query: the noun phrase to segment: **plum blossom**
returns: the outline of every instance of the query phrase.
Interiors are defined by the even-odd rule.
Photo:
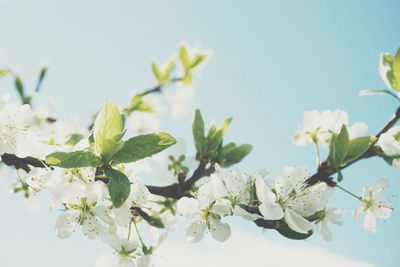
[[[388,131],[380,136],[378,143],[385,155],[389,156],[389,157],[393,158],[392,162],[392,166],[396,168],[400,168],[400,126],[397,126],[392,128]]]
[[[20,157],[35,156],[33,152],[37,149],[38,143],[37,136],[32,132],[31,128],[34,123],[34,118],[33,113],[29,105],[19,105],[12,103],[8,103],[8,97],[3,97],[0,106],[0,155],[5,153],[14,154]]]
[[[200,187],[196,198],[182,197],[177,203],[177,210],[180,215],[188,219],[195,219],[194,223],[191,223],[186,232],[186,237],[189,242],[197,242],[201,241],[207,229],[211,232],[212,237],[219,242],[225,242],[229,237],[231,233],[230,225],[221,222],[221,217],[229,214],[230,210],[221,208],[214,205],[216,200],[214,195],[212,186],[209,184],[205,184]]]
[[[214,206],[214,209],[218,208],[223,209],[229,209],[231,214],[237,215],[249,220],[255,220],[259,216],[249,213],[240,206],[243,205],[248,205],[251,199],[250,193],[251,181],[250,177],[244,173],[236,170],[229,171],[225,171],[220,168],[219,165],[215,165],[216,172],[210,175],[210,180],[213,187],[214,194],[217,200]]]
[[[388,180],[384,178],[380,178],[374,185],[364,186],[363,191],[362,197],[360,200],[360,205],[358,209],[353,213],[356,217],[361,214],[365,213],[364,223],[364,227],[368,232],[375,233],[376,231],[376,223],[377,219],[386,219],[390,217],[391,212],[393,209],[388,201],[384,199],[378,197],[381,192],[388,186]]]
[[[257,198],[262,203],[259,207],[260,213],[268,220],[279,220],[283,218],[290,228],[297,232],[306,234],[312,229],[312,225],[306,218],[324,209],[332,190],[324,183],[318,183],[307,188],[305,182],[309,175],[307,169],[298,167],[286,167],[280,176],[275,182],[273,188],[269,187],[261,176],[255,177],[256,181],[255,180]]]
[[[314,111],[305,111],[302,125],[300,130],[295,134],[294,139],[294,144],[304,146],[309,144],[313,142],[318,143],[325,145],[329,143],[332,133],[338,133],[343,125],[348,126],[349,120],[347,112],[341,110],[329,111],[329,110],[321,112],[313,110]],[[367,131],[368,127],[365,123],[356,123],[348,128],[350,140],[361,136]]]
[[[339,219],[341,215],[341,211],[335,208],[330,207],[320,212],[320,217],[317,221],[316,224],[317,232],[322,236],[325,241],[329,241],[332,240],[332,233],[330,229],[328,227],[328,222],[331,223],[338,225],[341,225],[342,223]]]

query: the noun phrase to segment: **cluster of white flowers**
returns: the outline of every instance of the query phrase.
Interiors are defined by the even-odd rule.
[[[329,142],[333,133],[338,133],[343,125],[348,126],[349,120],[347,112],[340,110],[331,111],[329,110],[321,112],[313,110],[313,111],[304,111],[304,117],[301,129],[295,134],[294,139],[294,143],[297,145],[301,145],[305,146],[313,142],[318,143],[326,146]],[[361,136],[368,130],[368,126],[364,123],[354,123],[349,129],[349,134],[350,140]]]
[[[186,233],[187,241],[200,242],[207,231],[217,241],[224,242],[231,236],[231,229],[226,220],[226,216],[236,216],[279,231],[284,236],[296,239],[305,239],[317,231],[327,242],[333,238],[327,223],[341,225],[340,216],[347,212],[327,205],[335,188],[341,189],[357,199],[359,206],[352,212],[355,217],[365,214],[364,227],[368,232],[376,232],[376,219],[388,219],[393,209],[389,202],[378,195],[388,186],[388,180],[382,177],[373,185],[363,187],[362,196],[358,196],[339,185],[342,179],[341,170],[369,153],[382,157],[394,167],[400,168],[400,126],[392,128],[376,137],[363,136],[369,127],[364,123],[355,123],[350,128],[348,114],[343,110],[329,111],[306,111],[301,129],[294,135],[294,143],[299,146],[315,143],[317,147],[318,171],[313,177],[305,167],[286,166],[275,180],[266,179],[266,172],[260,171],[252,175],[236,170],[226,170],[222,168],[238,162],[250,152],[251,145],[236,146],[233,142],[223,146],[223,137],[231,119],[226,120],[218,130],[215,123],[211,125],[208,135],[204,135],[204,122],[201,117],[200,111],[196,111],[193,130],[197,152],[196,158],[187,156],[184,140],[176,140],[168,134],[160,133],[137,136],[126,141],[120,141],[126,130],[134,135],[151,133],[160,129],[159,117],[164,109],[159,106],[160,98],[149,93],[161,91],[162,86],[175,82],[179,83],[174,92],[166,92],[165,97],[171,103],[171,116],[176,117],[186,113],[192,103],[195,90],[191,87],[193,70],[206,60],[209,55],[181,46],[179,57],[183,69],[177,79],[170,76],[177,58],[169,59],[161,69],[153,62],[153,72],[158,84],[153,90],[134,96],[122,115],[117,107],[108,101],[96,119],[92,132],[79,124],[49,119],[55,116],[51,108],[41,107],[32,110],[30,105],[20,105],[10,102],[7,96],[0,99],[0,155],[5,164],[4,156],[28,161],[23,167],[15,163],[17,180],[10,185],[10,191],[24,193],[27,205],[32,210],[38,210],[39,204],[36,195],[46,189],[52,196],[51,209],[61,211],[55,224],[55,230],[58,237],[64,239],[79,231],[89,239],[100,239],[111,247],[112,251],[99,257],[95,266],[147,267],[152,265],[152,254],[164,240],[169,232],[176,230],[180,216],[190,220]],[[159,185],[178,190],[177,196],[167,197],[163,194],[155,195],[142,182],[151,183],[153,178]],[[185,179],[200,170],[200,166],[213,173],[206,177],[204,172],[191,188],[185,187]],[[329,156],[324,162],[320,162],[319,144],[330,149]],[[144,238],[143,231],[147,227],[151,236],[148,240]],[[329,177],[338,172],[337,182]],[[107,175],[107,170],[120,176]],[[386,75],[389,69],[380,69]],[[45,161],[50,154],[52,161]],[[85,159],[82,165],[79,159]],[[54,154],[63,155],[58,158]],[[166,136],[171,139],[161,139]]]

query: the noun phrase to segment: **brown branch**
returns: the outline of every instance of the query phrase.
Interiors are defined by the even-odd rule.
[[[183,182],[177,183],[172,184],[168,186],[162,186],[164,187],[147,185],[146,186],[151,193],[157,195],[171,198],[175,199],[179,199],[185,196],[192,196],[186,192],[190,190],[197,181],[206,176],[208,176],[216,170],[213,166],[206,168],[207,164],[209,163],[207,159],[202,159],[199,164],[199,165],[190,178]]]
[[[30,171],[31,167],[35,167],[44,168],[48,166],[42,161],[38,159],[32,157],[20,158],[12,154],[8,154],[6,153],[1,156],[1,161],[7,165],[9,166],[13,166],[17,169],[22,169],[28,172]]]

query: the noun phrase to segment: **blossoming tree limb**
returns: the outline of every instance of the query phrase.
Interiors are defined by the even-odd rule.
[[[341,225],[340,216],[346,212],[327,204],[336,188],[357,199],[359,205],[352,213],[357,217],[365,213],[364,226],[368,232],[376,232],[376,219],[388,219],[393,209],[388,201],[378,196],[388,186],[388,180],[382,177],[373,185],[364,185],[362,195],[357,195],[344,187],[342,170],[363,159],[380,156],[393,167],[400,168],[400,126],[394,126],[400,118],[400,107],[376,136],[366,136],[367,125],[363,123],[350,124],[346,111],[305,111],[302,128],[293,136],[295,145],[315,145],[317,158],[317,171],[311,175],[306,167],[287,166],[275,180],[268,179],[265,170],[250,174],[237,170],[228,169],[243,160],[253,150],[251,145],[226,142],[225,136],[232,119],[228,118],[218,126],[213,121],[207,131],[200,110],[195,110],[192,127],[196,156],[187,155],[184,141],[159,130],[159,119],[164,109],[160,103],[167,101],[171,116],[180,117],[190,108],[194,94],[193,79],[198,71],[210,57],[210,51],[189,48],[182,44],[177,56],[170,57],[164,64],[153,62],[151,66],[157,85],[143,92],[135,92],[127,106],[119,107],[108,100],[88,127],[58,120],[47,106],[34,107],[34,100],[39,92],[47,72],[47,65],[40,69],[38,81],[31,95],[24,85],[20,76],[10,69],[0,69],[0,77],[12,76],[21,104],[12,103],[6,95],[0,102],[0,152],[2,164],[15,170],[15,181],[10,185],[11,191],[24,194],[28,208],[37,210],[39,205],[36,195],[45,189],[54,197],[49,207],[62,210],[55,224],[56,232],[60,238],[68,238],[79,229],[89,239],[100,239],[111,247],[112,251],[99,257],[96,266],[151,266],[151,256],[169,233],[179,226],[178,218],[183,217],[190,221],[186,231],[188,241],[199,242],[207,231],[216,241],[223,242],[229,238],[232,229],[223,219],[228,216],[237,216],[255,223],[258,227],[275,230],[285,237],[293,239],[307,239],[316,231],[327,241],[333,237],[327,223]],[[386,94],[399,100],[400,84],[400,48],[395,55],[381,54],[380,73],[388,88],[383,90],[365,90],[359,94]],[[322,161],[320,151],[323,147],[328,149],[328,157]]]

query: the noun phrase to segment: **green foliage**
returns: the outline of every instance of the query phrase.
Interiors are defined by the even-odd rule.
[[[45,160],[48,165],[60,167],[65,168],[70,168],[91,167],[95,167],[99,166],[103,164],[100,158],[91,152],[89,151],[77,151],[73,152],[56,152],[51,154],[47,156]]]
[[[339,171],[338,174],[337,178],[338,182],[342,182],[343,178],[343,175],[341,171]]]
[[[167,63],[165,68],[162,71],[159,67],[156,62],[152,62],[152,68],[153,74],[157,81],[159,85],[163,85],[171,81],[172,79],[171,74],[175,66],[175,62],[176,62],[175,58],[173,59],[172,59]]]
[[[343,124],[339,134],[333,134],[332,137],[329,148],[329,153],[328,160],[331,167],[340,167],[349,163],[357,159],[365,153],[371,146],[376,140],[376,138],[372,136],[368,136],[356,138],[350,141],[349,137],[347,127]]]
[[[109,182],[107,184],[108,189],[111,199],[112,203],[115,208],[119,208],[122,206],[129,196],[130,192],[130,182],[127,176],[123,173],[117,170],[109,168],[107,168],[103,171],[105,172],[105,176],[109,178]]]
[[[197,150],[197,158],[199,159],[204,157],[216,161],[220,163],[222,167],[228,167],[239,162],[252,151],[252,146],[248,144],[237,146],[233,142],[223,147],[223,139],[227,131],[232,120],[232,118],[229,118],[224,121],[218,129],[214,122],[210,126],[208,131],[207,136],[205,136],[204,125],[204,121],[201,114],[200,110],[197,109],[195,112],[192,127],[196,150]]]
[[[22,100],[25,97],[24,92],[24,86],[22,82],[21,77],[19,75],[15,75],[15,87],[17,91],[21,98]]]
[[[207,54],[201,54],[199,53],[192,56],[194,57],[190,57],[188,49],[186,45],[183,45],[180,47],[179,58],[181,62],[185,73],[184,77],[182,77],[181,82],[185,83],[183,84],[188,84],[192,83],[192,71],[196,68],[197,68],[203,63],[204,63],[208,56]]]
[[[196,109],[193,121],[192,128],[195,144],[196,149],[200,155],[205,155],[207,150],[207,141],[205,137],[204,128],[204,121],[202,117],[201,113],[199,109]]]
[[[123,145],[121,149],[112,157],[112,163],[127,163],[137,161],[144,158],[151,156],[160,152],[176,143],[176,139],[170,135],[161,131],[160,133],[141,135],[128,139]]]
[[[244,144],[237,147],[234,143],[231,143],[223,147],[222,151],[221,166],[226,168],[231,166],[239,162],[245,157],[252,151],[252,146],[248,144]]]
[[[155,113],[157,112],[152,106],[150,102],[144,100],[143,97],[145,95],[139,95],[141,94],[137,95],[136,95],[131,99],[129,107],[124,109],[124,113],[129,115],[131,113],[135,111],[138,111],[151,113]]]
[[[364,136],[366,137],[362,137],[356,138],[354,139],[349,142],[348,151],[344,160],[345,164],[355,160],[366,152],[376,140],[376,137],[372,136]]]
[[[397,51],[396,55],[392,56],[394,55],[386,54],[382,55],[382,60],[381,64],[387,68],[388,68],[388,70],[385,75],[390,84],[392,89],[397,91],[400,92],[400,47]]]
[[[334,134],[333,133],[332,138],[330,143],[329,158],[329,162],[330,162],[332,166],[336,167],[340,166],[344,159],[347,153],[349,144],[349,137],[347,127],[344,125],[342,125],[341,129],[338,135]]]
[[[80,134],[74,133],[75,134],[71,134],[68,139],[65,143],[65,145],[75,146],[76,144],[84,138],[84,136]]]
[[[5,76],[6,76],[11,73],[11,70],[5,69],[0,69],[0,77]]]
[[[100,155],[104,162],[108,162],[115,153],[121,149],[123,145],[123,141],[120,141],[124,133],[123,128],[123,121],[121,115],[117,106],[113,104],[109,101],[107,101],[103,108],[99,113],[96,118],[93,131],[94,137],[94,149],[97,155]]]

